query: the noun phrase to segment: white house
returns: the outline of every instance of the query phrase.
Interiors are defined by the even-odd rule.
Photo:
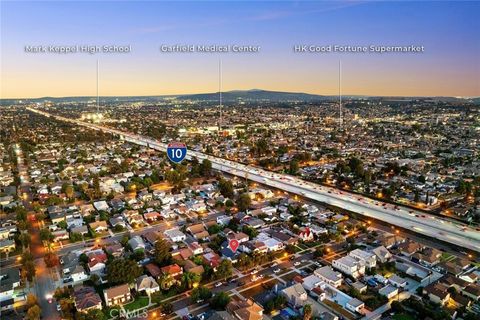
[[[363,265],[358,261],[354,258],[350,256],[345,256],[333,261],[332,262],[332,266],[342,272],[355,278],[357,278],[362,275],[365,274],[365,266]]]
[[[169,229],[164,232],[164,235],[174,242],[180,242],[186,240],[186,236],[184,233],[177,229]]]
[[[360,249],[355,249],[349,253],[349,256],[353,257],[355,259],[365,265],[365,267],[370,268],[374,268],[376,265],[376,255],[373,253],[368,252]]]
[[[338,272],[334,271],[330,266],[325,266],[320,268],[319,268],[314,271],[314,275],[318,276],[320,279],[334,287],[339,287],[342,283],[342,275]]]

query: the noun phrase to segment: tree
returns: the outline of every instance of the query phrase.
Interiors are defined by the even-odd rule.
[[[210,305],[213,309],[220,310],[224,310],[226,306],[227,306],[231,299],[229,295],[225,292],[224,293],[223,291],[218,293],[211,299],[210,304]]]
[[[82,234],[74,232],[70,234],[70,241],[74,243],[74,242],[78,242],[78,241],[82,240]]]
[[[205,177],[209,177],[211,175],[212,165],[211,161],[207,159],[204,159],[201,164],[200,167],[200,172],[201,176]]]
[[[38,304],[38,302],[37,297],[33,294],[28,294],[27,296],[26,303],[28,308],[32,307],[33,306]]]
[[[255,228],[248,226],[243,226],[242,231],[244,233],[248,235],[250,239],[251,239],[255,238],[258,234],[258,232]]]
[[[194,303],[201,300],[205,300],[209,299],[212,295],[211,291],[207,288],[203,286],[199,286],[201,287],[194,288],[191,292],[191,301]]]
[[[36,271],[35,265],[33,261],[33,257],[30,252],[27,251],[22,254],[22,277],[26,278],[29,282],[32,282],[34,277],[35,277]]]
[[[227,259],[223,259],[220,264],[217,268],[216,275],[217,278],[222,279],[232,276],[233,272],[233,268],[231,260]]]
[[[167,273],[163,273],[160,278],[159,283],[161,289],[165,291],[169,290],[171,287],[176,281],[171,275]]]
[[[19,236],[19,240],[22,245],[22,250],[25,251],[25,248],[29,246],[31,242],[31,238],[30,234],[26,233],[27,232],[22,232]]]
[[[303,319],[306,320],[310,320],[312,317],[313,312],[312,307],[310,304],[305,304],[303,308]]]
[[[54,239],[54,237],[52,233],[48,228],[45,228],[40,230],[40,236],[41,240],[46,242],[49,243],[53,241]]]
[[[229,180],[224,179],[220,179],[219,184],[219,188],[220,192],[224,197],[229,198],[233,198],[234,194],[234,190],[233,183]]]
[[[53,252],[49,252],[45,254],[44,259],[45,263],[48,268],[52,268],[59,265],[60,264],[60,260],[58,256],[58,255]]]
[[[293,175],[294,175],[298,172],[299,168],[299,164],[297,160],[293,159],[295,160],[290,161],[289,168],[289,173]]]
[[[169,302],[164,302],[160,304],[160,309],[163,314],[168,315],[172,313],[173,311],[173,305]]]
[[[114,260],[107,264],[106,272],[108,281],[113,284],[126,283],[132,283],[142,274],[142,270],[135,261],[127,259],[119,258]]]
[[[393,301],[391,304],[391,309],[396,313],[400,313],[404,312],[404,308],[401,302],[397,301]]]
[[[155,243],[155,247],[154,254],[155,260],[160,266],[164,266],[170,264],[172,259],[171,252],[170,254],[171,247],[170,243],[167,241],[163,239],[157,239],[159,240]]]
[[[28,309],[26,317],[27,320],[40,320],[41,316],[41,310],[39,306],[38,305],[34,305]]]
[[[73,186],[69,185],[65,187],[65,195],[70,199],[72,199],[74,195],[74,190]]]
[[[198,274],[190,272],[186,272],[182,274],[182,280],[181,278],[182,285],[184,288],[188,290],[192,288],[195,283],[199,283],[201,279],[201,276]]]
[[[63,298],[58,301],[58,302],[60,306],[62,313],[63,318],[66,319],[73,319],[74,304],[71,298]]]
[[[242,193],[237,200],[237,205],[239,210],[241,211],[245,211],[249,208],[251,204],[251,200],[250,196],[246,193]]]

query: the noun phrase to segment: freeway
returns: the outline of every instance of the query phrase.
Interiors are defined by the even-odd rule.
[[[480,232],[475,229],[465,225],[408,208],[393,205],[336,189],[308,182],[298,178],[284,174],[279,174],[225,159],[215,157],[194,151],[188,151],[187,158],[195,157],[200,160],[207,159],[211,161],[214,169],[222,171],[232,175],[243,177],[256,182],[292,193],[308,199],[321,202],[353,212],[360,214],[366,217],[383,221],[396,226],[434,239],[438,239],[456,246],[480,252]],[[126,141],[165,152],[168,145],[150,138],[94,124],[50,114],[34,108],[27,108],[29,111],[70,123],[113,134],[118,136]]]

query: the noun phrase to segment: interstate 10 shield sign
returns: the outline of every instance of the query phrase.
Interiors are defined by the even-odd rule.
[[[167,155],[170,160],[175,163],[180,163],[185,157],[187,153],[187,148],[185,144],[180,142],[172,142],[168,144],[167,149]]]

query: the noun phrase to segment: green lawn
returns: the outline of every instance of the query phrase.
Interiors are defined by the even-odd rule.
[[[149,301],[149,298],[145,296],[141,296],[139,297],[138,297],[132,302],[128,304],[124,305],[124,309],[128,311],[131,311],[139,309],[147,306]]]
[[[455,256],[445,252],[444,251],[441,255],[441,261],[449,261],[455,258]]]

